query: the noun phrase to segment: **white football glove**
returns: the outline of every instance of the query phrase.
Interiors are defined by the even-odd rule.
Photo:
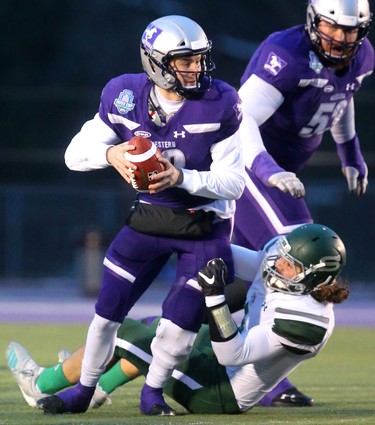
[[[349,192],[358,196],[365,194],[367,188],[368,182],[368,169],[365,163],[365,175],[360,175],[359,171],[355,168],[351,166],[347,166],[341,169],[347,181],[348,185]]]
[[[285,171],[283,172],[279,172],[274,174],[269,177],[268,182],[271,187],[275,187],[285,193],[290,193],[293,197],[298,198],[305,196],[305,189],[303,184],[294,173]]]

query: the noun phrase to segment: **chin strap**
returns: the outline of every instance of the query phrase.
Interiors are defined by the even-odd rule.
[[[150,92],[148,99],[148,112],[150,117],[155,124],[161,127],[165,125],[167,121],[168,116],[164,110],[163,110],[158,101],[155,92],[155,87],[153,87]]]

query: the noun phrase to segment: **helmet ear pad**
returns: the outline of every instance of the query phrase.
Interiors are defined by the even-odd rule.
[[[170,84],[174,84],[176,83],[176,79],[173,75],[168,72],[164,72],[166,73],[163,73],[163,75],[166,81]]]
[[[173,85],[174,86],[178,83],[178,79],[176,73],[172,68],[168,60],[165,60],[164,66],[162,70],[162,75],[165,80],[169,85]]]

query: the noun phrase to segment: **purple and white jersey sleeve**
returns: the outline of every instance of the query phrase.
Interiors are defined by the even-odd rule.
[[[283,95],[274,87],[253,73],[239,89],[239,95],[242,101],[242,106],[243,118],[240,127],[240,138],[242,142],[245,166],[251,170],[255,159],[261,154],[266,154],[266,149],[263,143],[259,128],[267,119],[273,115],[284,101]]]
[[[69,169],[77,171],[87,171],[105,168],[111,165],[106,161],[106,153],[108,148],[120,142],[120,140],[114,131],[110,128],[100,119],[97,113],[94,118],[86,122],[82,127],[79,133],[73,138],[65,152],[65,162]]]

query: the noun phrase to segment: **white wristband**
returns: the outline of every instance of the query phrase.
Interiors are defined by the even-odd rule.
[[[213,307],[222,303],[225,302],[225,297],[222,293],[222,295],[214,295],[205,297],[205,302],[207,307]]]

